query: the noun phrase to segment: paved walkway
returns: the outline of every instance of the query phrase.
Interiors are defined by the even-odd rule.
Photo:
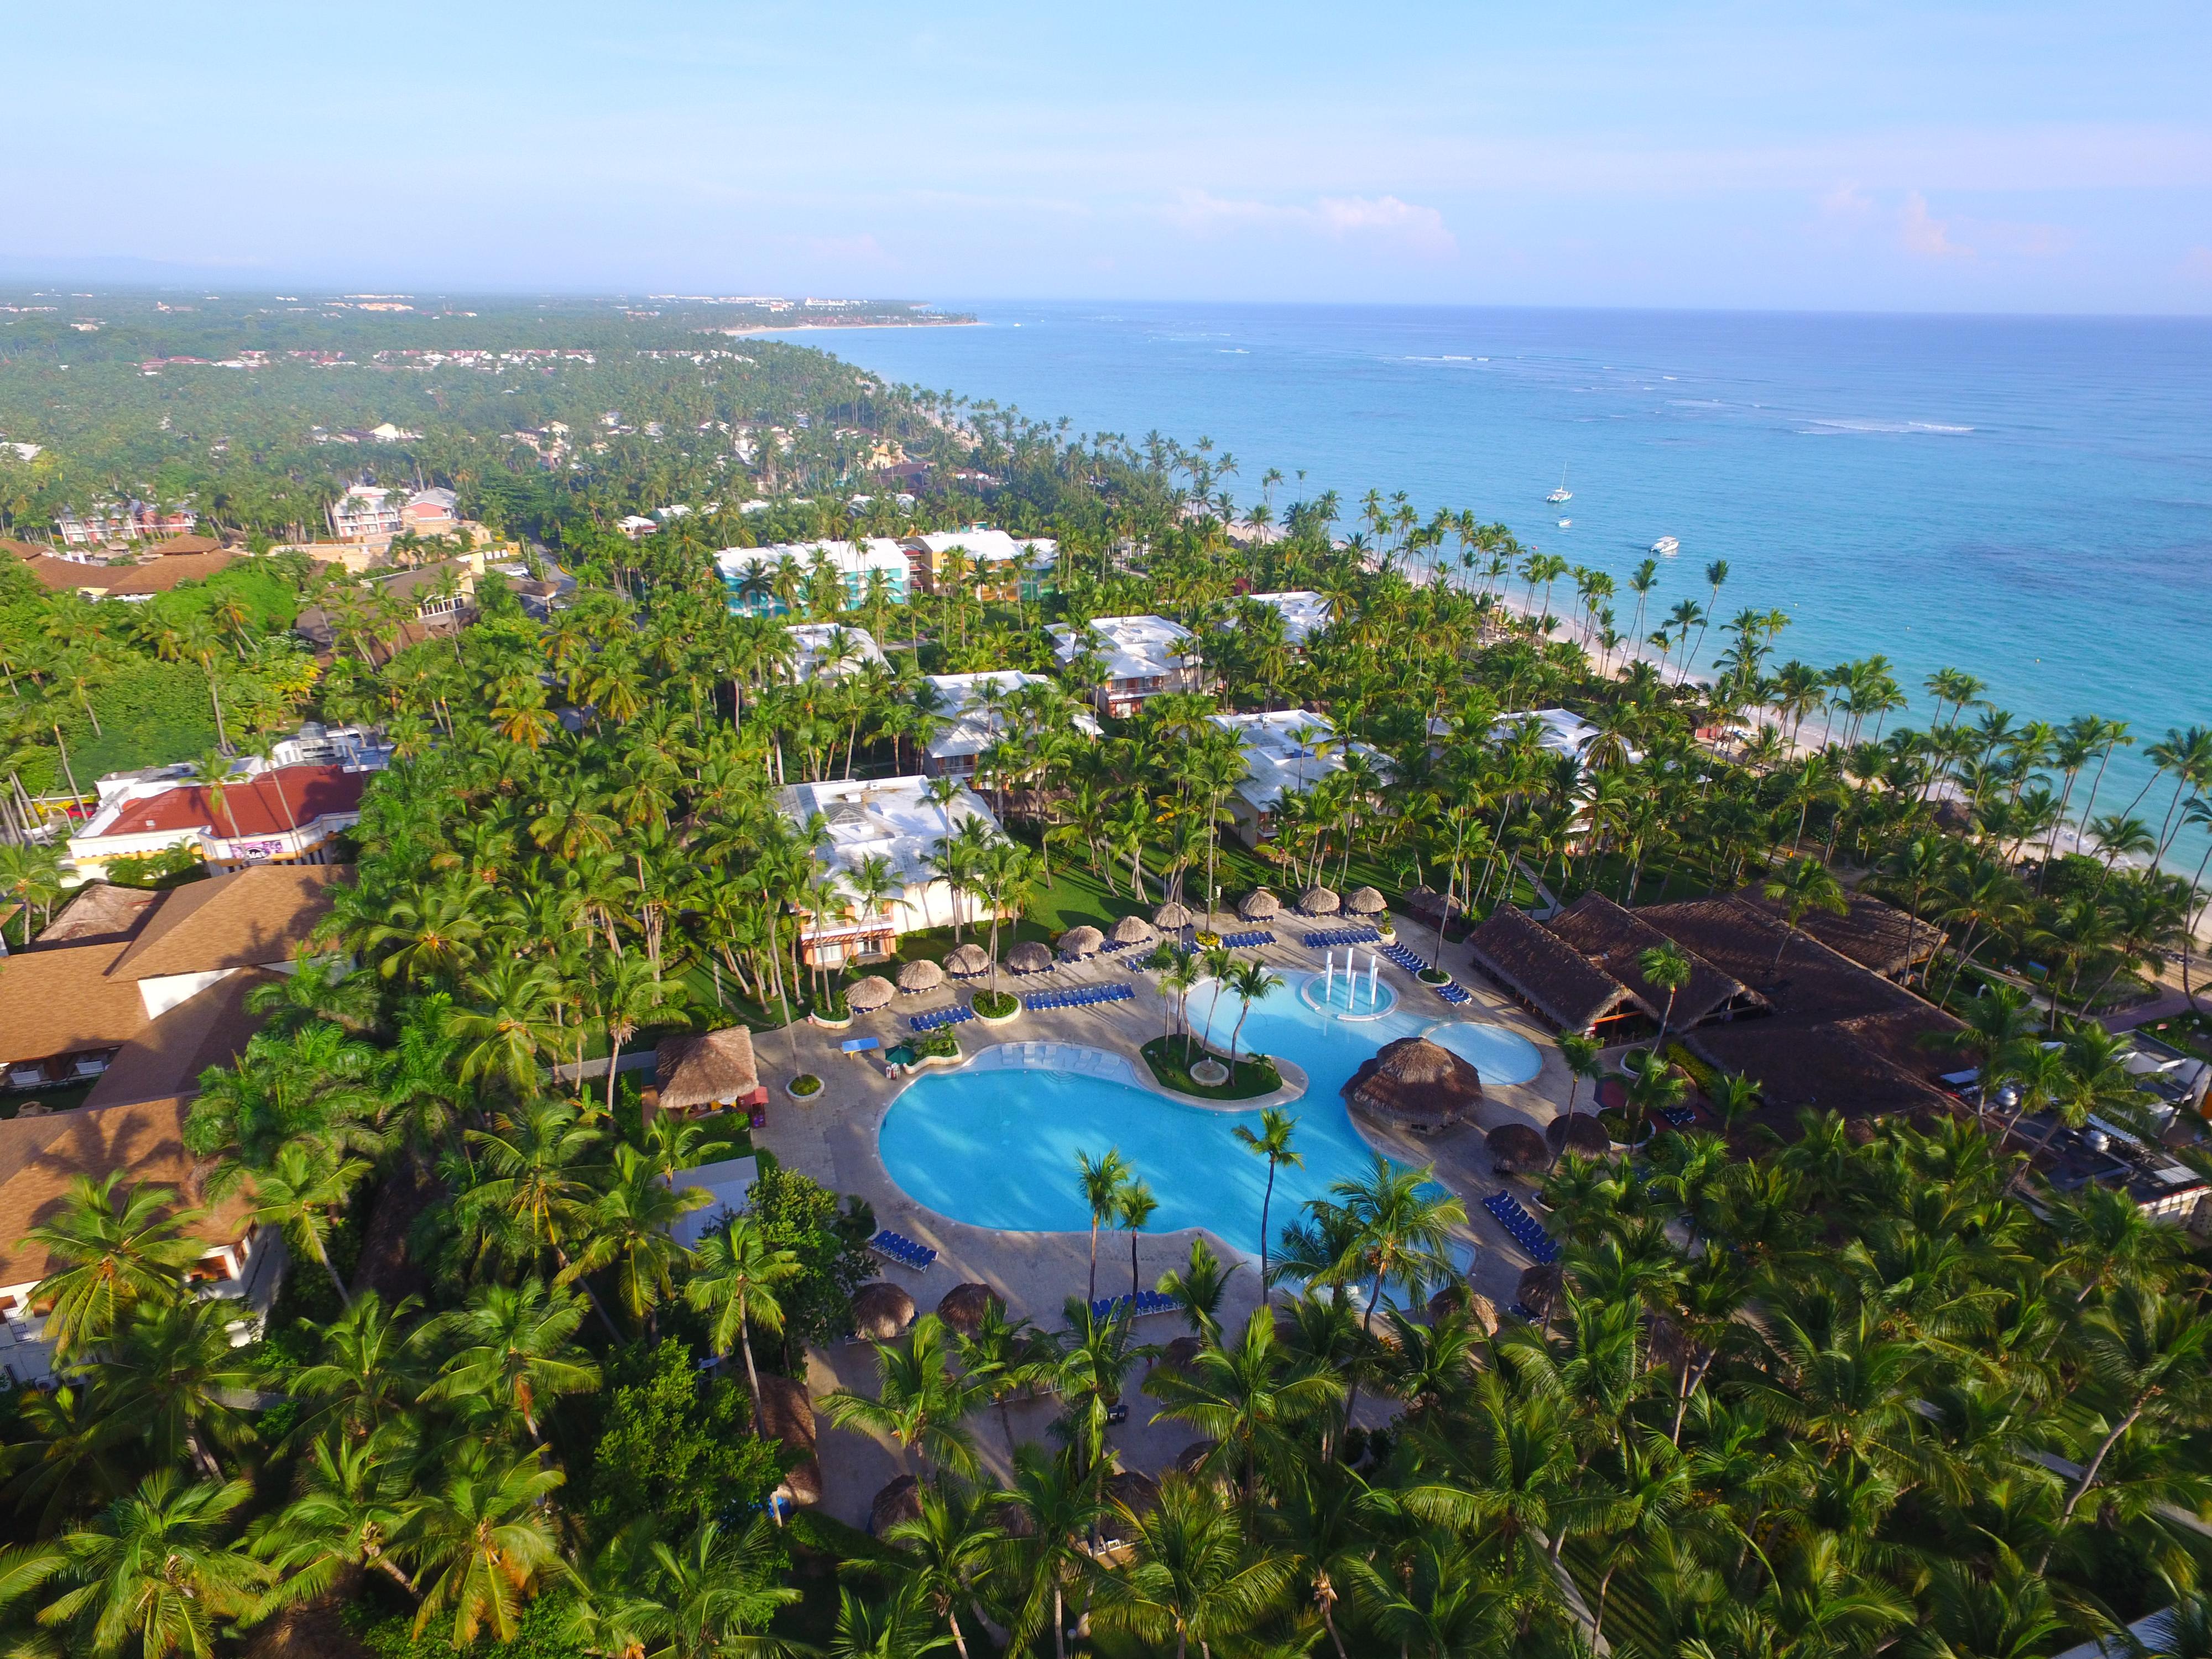
[[[879,1054],[846,1055],[838,1045],[854,1036],[878,1036],[887,1048],[907,1035],[905,1015],[966,1000],[965,987],[902,998],[879,1014],[855,1017],[849,1032],[800,1026],[758,1035],[755,1052],[771,1094],[768,1127],[755,1133],[755,1142],[834,1191],[866,1199],[878,1223],[937,1249],[939,1261],[921,1274],[884,1263],[884,1276],[906,1287],[924,1312],[955,1285],[973,1279],[990,1285],[1012,1313],[1048,1329],[1060,1327],[1063,1300],[1085,1290],[1089,1267],[1088,1233],[1014,1233],[967,1225],[917,1205],[893,1182],[877,1150],[882,1117],[907,1080],[886,1078]],[[1504,1024],[1535,1041],[1545,1056],[1542,1073],[1525,1085],[1486,1085],[1480,1123],[1431,1139],[1397,1136],[1356,1117],[1352,1121],[1373,1146],[1406,1164],[1435,1165],[1437,1179],[1462,1197],[1471,1218],[1464,1236],[1477,1247],[1471,1282],[1501,1307],[1510,1302],[1528,1259],[1479,1205],[1498,1185],[1482,1145],[1487,1129],[1513,1121],[1541,1127],[1565,1105],[1569,1077],[1546,1032],[1470,973],[1464,945],[1447,945],[1444,963],[1474,995],[1474,1003],[1454,1010],[1395,968],[1384,968],[1409,1010],[1442,1019],[1475,1019]],[[1139,990],[1133,1000],[1026,1014],[1003,1027],[969,1023],[956,1029],[970,1054],[1000,1043],[1057,1042],[1127,1056],[1140,1078],[1148,1076],[1137,1050],[1163,1030],[1166,1014],[1150,974],[1130,975],[1118,958],[1055,969],[1046,986],[1127,980]],[[826,1510],[862,1526],[874,1494],[901,1468],[890,1446],[820,1425]],[[1150,1401],[1133,1393],[1142,1373],[1132,1376],[1132,1418],[1114,1434],[1126,1465],[1157,1473],[1195,1437],[1177,1425],[1150,1425]],[[874,1352],[858,1341],[810,1353],[808,1383],[816,1398],[840,1385],[874,1392]],[[1188,1260],[1191,1231],[1139,1235],[1139,1276],[1148,1289],[1164,1270]],[[1315,969],[1321,954],[1292,942],[1308,924],[1293,916],[1261,953],[1276,969]],[[1100,1245],[1099,1291],[1126,1289],[1129,1265],[1126,1234]],[[1255,1275],[1248,1269],[1235,1275],[1223,1320],[1234,1329],[1256,1304]],[[988,1468],[1006,1473],[1006,1443],[994,1411],[975,1425]],[[1016,1437],[1042,1440],[1054,1408],[1041,1401],[1012,1408]],[[1139,1322],[1139,1340],[1163,1344],[1185,1333],[1179,1317],[1169,1314]],[[802,1070],[822,1076],[825,1088],[803,1104],[784,1094],[783,1085]],[[1400,940],[1425,957],[1434,946],[1434,930],[1401,923]],[[1240,1253],[1215,1237],[1216,1252],[1235,1261]]]

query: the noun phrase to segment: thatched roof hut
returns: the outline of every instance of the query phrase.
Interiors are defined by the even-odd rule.
[[[1385,1045],[1374,1058],[1364,1063],[1341,1091],[1349,1105],[1417,1133],[1434,1133],[1462,1121],[1483,1097],[1477,1068],[1459,1055],[1423,1038],[1406,1036]]]
[[[1004,963],[1012,972],[1026,975],[1049,970],[1053,963],[1053,956],[1048,948],[1040,942],[1030,939],[1015,945],[1004,955]]]
[[[1547,1146],[1555,1155],[1571,1152],[1585,1158],[1603,1157],[1611,1152],[1612,1139],[1595,1113],[1577,1112],[1554,1117],[1543,1131]]]
[[[1426,885],[1419,885],[1404,894],[1403,902],[1407,911],[1433,918],[1444,913],[1447,902],[1444,896]],[[1455,896],[1449,901],[1449,913],[1452,917],[1461,915],[1464,908],[1461,901]]]
[[[1178,902],[1170,900],[1163,903],[1156,909],[1152,920],[1155,926],[1164,932],[1171,933],[1179,932],[1191,926],[1194,919],[1192,911]]]
[[[1238,914],[1246,921],[1262,921],[1273,918],[1281,913],[1280,901],[1267,888],[1260,888],[1247,895],[1239,903]]]
[[[1540,1317],[1545,1315],[1559,1294],[1564,1281],[1563,1271],[1557,1263],[1532,1266],[1522,1273],[1516,1285],[1516,1299],[1525,1307]]]
[[[878,975],[871,975],[859,979],[848,988],[846,999],[848,1006],[853,1012],[864,1013],[879,1011],[894,1000],[896,990],[890,982]]]
[[[915,1316],[915,1306],[911,1296],[902,1286],[884,1281],[876,1281],[862,1286],[855,1294],[852,1304],[855,1334],[865,1340],[884,1341],[894,1340],[904,1331]]]
[[[1115,924],[1108,937],[1115,944],[1126,946],[1139,945],[1152,943],[1157,937],[1156,929],[1141,917],[1132,915],[1121,918]]]
[[[1476,968],[1560,1030],[1590,1033],[1601,1022],[1634,1012],[1634,997],[1626,986],[1547,928],[1509,903],[1501,903],[1468,935],[1470,954]]]
[[[870,1508],[870,1534],[880,1539],[899,1523],[921,1517],[921,1486],[915,1476],[907,1474],[899,1476],[879,1490]]]
[[[1528,1125],[1515,1122],[1499,1126],[1489,1131],[1486,1144],[1497,1173],[1503,1175],[1522,1173],[1544,1167],[1549,1161],[1549,1151],[1543,1134]]]
[[[732,1027],[704,1034],[672,1037],[660,1043],[655,1052],[659,1109],[678,1112],[732,1105],[753,1094],[761,1086],[750,1035],[744,1027]]]
[[[1300,897],[1299,908],[1306,915],[1317,917],[1336,915],[1342,908],[1342,902],[1339,895],[1333,890],[1322,885],[1316,885],[1307,890]]]
[[[939,988],[945,981],[945,970],[935,962],[924,958],[904,964],[897,976],[897,988],[902,992],[912,994],[927,992]]]
[[[1491,1299],[1479,1292],[1469,1291],[1468,1300],[1468,1312],[1474,1322],[1487,1335],[1494,1335],[1499,1326],[1499,1316],[1496,1305]]]
[[[1205,1438],[1194,1441],[1182,1449],[1174,1460],[1173,1468],[1176,1472],[1188,1475],[1198,1476],[1204,1474],[1218,1448],[1219,1443],[1214,1439]]]
[[[1157,1508],[1159,1497],[1159,1485],[1150,1477],[1137,1470],[1123,1470],[1109,1477],[1105,1483],[1105,1493],[1109,1502],[1118,1505],[1133,1516],[1141,1516]]]
[[[983,947],[971,942],[960,945],[946,954],[943,963],[944,969],[951,976],[962,979],[979,977],[989,973],[992,958]]]
[[[1084,925],[1068,930],[1060,939],[1060,946],[1061,956],[1069,960],[1078,960],[1097,955],[1104,942],[1104,935],[1097,927]]]
[[[945,1324],[961,1334],[971,1336],[981,1328],[994,1302],[1003,1312],[1003,1302],[988,1285],[980,1282],[966,1282],[954,1287],[942,1297],[936,1310]]]
[[[1464,1282],[1453,1282],[1443,1286],[1430,1297],[1426,1305],[1427,1316],[1432,1324],[1437,1322],[1452,1312],[1464,1309],[1471,1293]]]
[[[1355,915],[1370,916],[1382,915],[1388,908],[1387,902],[1379,890],[1371,886],[1362,885],[1346,897],[1343,907]]]
[[[784,1478],[783,1485],[797,1504],[818,1504],[823,1493],[823,1476],[816,1455],[817,1425],[810,1396],[803,1382],[765,1372],[759,1378],[762,1425],[765,1433],[801,1456]]]
[[[1154,1370],[1182,1370],[1186,1369],[1202,1350],[1202,1342],[1197,1336],[1187,1334],[1175,1339],[1168,1343],[1154,1364]]]

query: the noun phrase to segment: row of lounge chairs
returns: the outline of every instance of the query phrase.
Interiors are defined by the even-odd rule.
[[[1276,937],[1273,933],[1262,930],[1253,930],[1224,936],[1221,942],[1224,946],[1232,949],[1252,948],[1274,943]]]
[[[1376,954],[1405,971],[1417,974],[1430,969],[1431,963],[1401,945],[1393,944],[1382,946]]]
[[[888,1229],[879,1231],[869,1242],[867,1249],[896,1264],[916,1271],[926,1271],[937,1259],[939,1252]]]
[[[1309,933],[1304,936],[1303,943],[1309,948],[1321,948],[1374,943],[1379,942],[1382,937],[1378,930],[1368,926],[1328,931],[1319,931]]]
[[[1557,1260],[1560,1250],[1540,1224],[1509,1193],[1502,1190],[1483,1200],[1483,1206],[1538,1265],[1548,1265]]]
[[[973,1020],[975,1017],[973,1009],[964,1005],[908,1016],[908,1025],[914,1032],[921,1033]]]
[[[1696,1113],[1693,1108],[1685,1105],[1660,1109],[1660,1115],[1672,1126],[1678,1128],[1689,1127],[1696,1121]]]
[[[1125,982],[1081,987],[1067,990],[1037,994],[1025,999],[1025,1006],[1031,1012],[1075,1006],[1083,1006],[1131,1000],[1134,994],[1134,988]]]
[[[1434,988],[1439,998],[1449,1005],[1458,1006],[1470,1003],[1473,1000],[1471,994],[1455,982]]]
[[[1177,1310],[1181,1305],[1175,1298],[1156,1291],[1143,1291],[1136,1296],[1133,1317],[1141,1317]],[[1097,1298],[1090,1304],[1094,1319],[1103,1320],[1129,1311],[1131,1298],[1126,1292],[1122,1296]]]

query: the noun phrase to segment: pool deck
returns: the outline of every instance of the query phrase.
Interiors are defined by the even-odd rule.
[[[923,1273],[882,1263],[883,1276],[907,1289],[924,1313],[957,1283],[988,1283],[1012,1313],[1048,1329],[1060,1327],[1065,1298],[1085,1294],[1089,1272],[1089,1234],[1006,1232],[958,1223],[916,1204],[893,1182],[877,1150],[883,1115],[909,1079],[886,1078],[880,1055],[846,1055],[838,1045],[853,1036],[879,1036],[887,1048],[908,1033],[904,1016],[965,1001],[968,987],[948,987],[854,1018],[848,1032],[800,1025],[758,1036],[755,1052],[773,1103],[756,1143],[837,1193],[856,1194],[872,1205],[878,1223],[937,1249],[939,1259]],[[1477,1249],[1470,1281],[1501,1308],[1512,1301],[1528,1258],[1479,1205],[1502,1184],[1491,1172],[1483,1134],[1508,1121],[1541,1127],[1565,1108],[1570,1076],[1544,1030],[1470,973],[1465,947],[1447,945],[1443,964],[1474,997],[1455,1009],[1395,966],[1382,969],[1407,1012],[1439,1021],[1474,1020],[1504,1025],[1538,1044],[1544,1068],[1525,1085],[1486,1085],[1479,1123],[1428,1139],[1393,1133],[1356,1115],[1352,1121],[1370,1145],[1404,1164],[1434,1165],[1436,1178],[1462,1198],[1470,1216],[1464,1235]],[[1167,1015],[1149,974],[1133,975],[1110,956],[1012,984],[1036,988],[1126,980],[1138,988],[1133,1000],[1027,1013],[1006,1025],[955,1027],[971,1056],[1000,1044],[1060,1043],[1125,1057],[1140,1085],[1152,1086],[1139,1048],[1164,1031]],[[826,1511],[862,1527],[875,1492],[901,1471],[889,1443],[829,1428],[819,1425]],[[1132,1376],[1131,1419],[1112,1435],[1125,1465],[1156,1474],[1196,1436],[1179,1424],[1151,1425],[1139,1372]],[[816,1399],[837,1386],[874,1392],[874,1352],[864,1341],[810,1352],[808,1384]],[[1139,1274],[1148,1289],[1165,1269],[1188,1260],[1193,1231],[1139,1235]],[[1305,924],[1295,917],[1260,954],[1273,968],[1314,971],[1322,955],[1295,942]],[[1127,1235],[1101,1235],[1098,1282],[1101,1295],[1127,1290],[1130,1267]],[[1011,1468],[995,1410],[972,1422],[988,1474],[1002,1479]],[[1225,1326],[1239,1328],[1256,1304],[1256,1274],[1249,1268],[1236,1274],[1222,1313]],[[1017,1438],[1041,1439],[1054,1409],[1047,1402],[1026,1402],[1012,1410]],[[1162,1345],[1185,1332],[1181,1318],[1170,1314],[1139,1321],[1138,1340]],[[802,1103],[788,1098],[781,1085],[805,1070],[824,1079],[822,1093]],[[1425,956],[1435,933],[1401,922],[1400,941]],[[1224,1103],[1243,1111],[1294,1096],[1294,1079],[1267,1100]],[[1216,1237],[1212,1247],[1228,1261],[1243,1256]]]

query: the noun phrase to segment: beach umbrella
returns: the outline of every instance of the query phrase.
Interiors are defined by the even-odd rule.
[[[1478,1292],[1469,1291],[1467,1303],[1468,1311],[1475,1324],[1487,1335],[1494,1335],[1500,1323],[1497,1305],[1489,1298]]]
[[[1318,917],[1335,915],[1341,908],[1341,901],[1338,893],[1325,886],[1317,885],[1307,890],[1301,896],[1298,906],[1307,915]]]
[[[1137,1470],[1123,1470],[1109,1477],[1104,1486],[1109,1500],[1136,1516],[1141,1516],[1157,1508],[1159,1497],[1158,1485],[1150,1477]]]
[[[1069,929],[1060,939],[1060,953],[1067,960],[1077,960],[1097,955],[1104,942],[1104,935],[1096,927],[1085,925]]]
[[[1261,887],[1247,895],[1239,906],[1239,915],[1247,921],[1261,921],[1275,917],[1281,910],[1280,902],[1272,892]]]
[[[909,994],[921,993],[937,988],[945,982],[945,970],[935,962],[924,958],[907,963],[901,969],[897,977],[898,989]]]
[[[1516,1122],[1502,1125],[1488,1132],[1486,1145],[1497,1171],[1501,1174],[1518,1173],[1542,1168],[1550,1159],[1544,1135],[1528,1125]]]
[[[1477,1069],[1462,1057],[1421,1037],[1404,1037],[1384,1045],[1342,1088],[1347,1103],[1375,1116],[1424,1133],[1449,1127],[1469,1115],[1483,1097]]]
[[[896,992],[890,982],[878,975],[868,975],[857,980],[848,988],[846,999],[848,1007],[855,1012],[872,1012],[882,1009],[893,1000]]]
[[[1014,945],[1005,955],[1004,963],[1012,971],[1018,974],[1029,974],[1049,970],[1053,963],[1052,952],[1040,942],[1030,940]]]
[[[913,1321],[916,1310],[911,1296],[901,1286],[884,1281],[874,1281],[861,1287],[854,1296],[852,1305],[856,1335],[870,1340],[887,1341],[896,1339]]]
[[[880,1540],[893,1528],[904,1522],[919,1518],[921,1512],[920,1484],[915,1475],[901,1475],[880,1489],[871,1505],[870,1525],[871,1534]]]
[[[1161,904],[1155,912],[1152,919],[1155,926],[1163,932],[1177,933],[1191,926],[1194,921],[1193,913],[1179,902],[1170,900]]]
[[[941,1299],[937,1310],[944,1322],[961,1334],[971,1336],[981,1328],[994,1303],[1003,1310],[1003,1303],[988,1284],[970,1281],[956,1286]]]
[[[1153,1366],[1157,1370],[1181,1370],[1186,1369],[1202,1350],[1201,1340],[1193,1334],[1173,1339],[1165,1347]]]
[[[1570,1152],[1583,1157],[1601,1157],[1611,1153],[1612,1139],[1595,1114],[1579,1112],[1553,1118],[1546,1127],[1544,1133],[1547,1147],[1554,1155]]]
[[[1383,896],[1373,886],[1362,886],[1352,892],[1345,899],[1345,908],[1353,915],[1370,916],[1382,914],[1389,908]]]
[[[1109,936],[1114,943],[1126,946],[1141,945],[1151,943],[1157,936],[1154,927],[1138,915],[1123,916],[1115,925]]]
[[[1532,1266],[1522,1273],[1516,1285],[1516,1299],[1526,1308],[1540,1318],[1548,1310],[1563,1285],[1563,1271],[1558,1264]]]
[[[1224,1484],[1214,1460],[1220,1443],[1213,1439],[1206,1438],[1191,1442],[1179,1452],[1174,1461],[1173,1467],[1176,1471],[1187,1475],[1203,1478],[1211,1473],[1217,1484]]]
[[[991,958],[984,948],[972,942],[957,946],[947,954],[943,963],[945,973],[956,978],[974,978],[988,974],[991,966]]]

